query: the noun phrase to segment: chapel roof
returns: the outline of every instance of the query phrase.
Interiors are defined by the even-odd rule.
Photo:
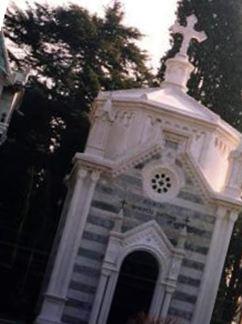
[[[100,92],[97,98],[97,102],[98,100],[104,101],[111,97],[114,102],[140,103],[155,107],[163,111],[172,112],[181,116],[185,117],[190,117],[198,121],[204,122],[211,125],[215,125],[224,129],[228,132],[233,134],[237,137],[241,137],[241,134],[234,128],[229,124],[223,120],[220,116],[209,109],[200,103],[183,91],[175,87],[166,86],[159,88],[149,88],[137,89],[121,90]]]
[[[154,88],[134,89],[124,90],[110,91],[100,92],[97,99],[106,100],[109,96],[115,101],[144,101],[155,106],[182,114],[187,115],[204,120],[210,122],[216,122],[220,120],[219,116],[201,104],[190,96],[183,92],[178,89],[167,87],[162,88]]]
[[[177,21],[171,28],[171,32],[182,34],[183,38],[180,50],[173,58],[169,58],[166,62],[166,69],[163,82],[160,87],[154,88],[150,88],[123,90],[100,92],[97,98],[97,101],[110,99],[114,101],[122,101],[132,103],[136,102],[148,105],[159,109],[164,112],[176,113],[180,117],[186,117],[198,121],[204,122],[211,125],[220,127],[237,138],[241,138],[241,134],[226,122],[222,120],[220,116],[209,109],[187,94],[187,83],[194,68],[194,66],[190,63],[188,54],[187,53],[191,39],[196,39],[199,43],[204,41],[208,38],[204,32],[198,32],[194,29],[197,22],[197,19],[193,14],[187,18],[187,27],[181,26]]]

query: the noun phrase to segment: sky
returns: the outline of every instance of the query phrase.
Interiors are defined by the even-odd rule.
[[[149,60],[148,66],[155,68],[159,66],[159,61],[162,55],[169,47],[169,27],[174,23],[177,0],[121,0],[125,13],[124,23],[127,25],[138,28],[144,36],[142,40],[139,44],[140,47],[148,52]],[[70,1],[82,6],[89,10],[93,13],[97,13],[99,15],[103,15],[105,6],[109,5],[113,0],[74,0]],[[38,0],[41,3],[48,2],[55,5],[68,3],[68,1],[62,0]],[[1,0],[0,13],[0,25],[2,21],[3,11],[5,11],[5,5],[10,1],[6,0]],[[24,7],[25,0],[13,0],[13,2],[19,6]],[[36,2],[37,0],[28,0],[30,4]]]

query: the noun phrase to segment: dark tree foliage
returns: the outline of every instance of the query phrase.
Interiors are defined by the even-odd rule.
[[[242,78],[242,26],[241,22],[242,14],[242,4],[240,0],[180,0],[178,4],[177,17],[181,24],[185,25],[185,18],[194,13],[198,18],[197,30],[204,30],[209,38],[204,43],[200,44],[193,42],[190,48],[189,53],[190,61],[194,64],[195,69],[188,84],[189,94],[220,115],[221,117],[241,131],[242,131],[242,104],[241,100]],[[242,312],[238,303],[239,298],[242,294],[242,223],[240,219],[236,224],[227,256],[212,321],[211,323],[218,324],[230,324],[235,317]],[[161,67],[158,74],[158,78],[162,79],[164,72],[166,59],[176,54],[179,48],[182,38],[178,35],[172,35],[172,47],[161,61]]]
[[[242,219],[241,215],[238,220],[235,226],[232,237],[224,269],[223,276],[221,281],[216,303],[213,316],[212,324],[231,324],[232,320],[236,318],[242,318],[241,298],[242,294]]]
[[[118,1],[106,9],[105,18],[100,18],[77,6],[54,8],[37,4],[25,12],[15,7],[7,13],[5,33],[17,46],[23,48],[26,54],[19,57],[10,53],[14,64],[20,69],[31,68],[31,76],[20,111],[15,113],[12,120],[7,140],[0,150],[0,260],[0,279],[1,293],[0,316],[25,320],[31,322],[35,314],[35,308],[51,246],[60,214],[65,191],[63,179],[71,167],[71,160],[74,154],[83,150],[89,127],[88,113],[91,109],[91,105],[99,90],[136,87],[148,84],[151,76],[145,65],[146,54],[137,47],[136,41],[142,36],[138,30],[123,25],[122,21],[124,13]]]

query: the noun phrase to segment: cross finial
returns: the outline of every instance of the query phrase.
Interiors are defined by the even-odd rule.
[[[123,199],[119,202],[121,202],[121,209],[125,209],[124,208],[127,203],[125,199]]]
[[[171,27],[171,31],[175,34],[178,33],[182,35],[183,35],[183,39],[180,51],[179,53],[186,56],[189,48],[190,43],[192,39],[195,39],[200,43],[206,40],[207,38],[205,32],[198,32],[195,30],[195,26],[197,22],[197,19],[195,15],[192,15],[187,18],[187,23],[186,27],[180,25],[178,21],[176,21],[174,25]]]

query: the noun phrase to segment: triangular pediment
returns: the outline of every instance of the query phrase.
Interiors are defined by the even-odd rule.
[[[93,168],[94,167],[104,173],[111,173],[115,177],[125,173],[131,169],[140,166],[140,168],[154,160],[159,160],[165,150],[167,150],[161,140],[154,140],[153,143],[148,143],[139,145],[126,153],[123,157],[120,157],[115,161],[108,159],[99,158],[85,153],[77,153],[75,157],[76,162],[78,160],[84,166]],[[218,192],[213,189],[205,175],[199,163],[195,160],[190,152],[189,139],[187,137],[187,144],[183,146],[183,149],[177,153],[176,160],[181,162],[181,167],[184,171],[193,181],[194,186],[196,186],[196,190],[204,203],[214,204],[217,201],[223,201],[226,203],[238,206],[242,204],[237,200],[231,199],[231,197],[227,197]]]
[[[164,150],[166,150],[160,142],[159,143],[147,145],[146,147],[140,147],[135,150],[133,150],[133,154],[126,154],[124,158],[118,161],[117,160],[113,166],[113,175],[116,177],[139,165],[145,165],[149,164],[153,160],[158,160],[157,158],[162,156]],[[177,154],[176,160],[181,162],[181,167],[186,174],[192,179],[193,185],[196,186],[196,191],[199,192],[201,198],[205,203],[209,202],[215,193],[205,177],[199,165],[193,158],[191,154],[185,151]]]
[[[113,177],[117,177],[127,172],[133,168],[139,166],[143,167],[153,161],[159,161],[159,157],[161,157],[164,149],[163,145],[160,142],[152,144],[148,144],[145,146],[138,147],[130,152],[127,153],[124,157],[114,161],[102,159],[101,160],[97,159],[93,156],[83,153],[76,154],[75,160],[79,160],[82,165],[87,167],[91,167],[100,168],[100,171],[107,173],[111,173]],[[186,174],[190,175],[190,178],[193,179],[193,183],[196,187],[196,189],[200,194],[201,199],[205,202],[209,202],[213,197],[215,193],[210,186],[202,171],[199,166],[189,153],[184,152],[177,155],[176,159],[181,162],[181,167]]]

